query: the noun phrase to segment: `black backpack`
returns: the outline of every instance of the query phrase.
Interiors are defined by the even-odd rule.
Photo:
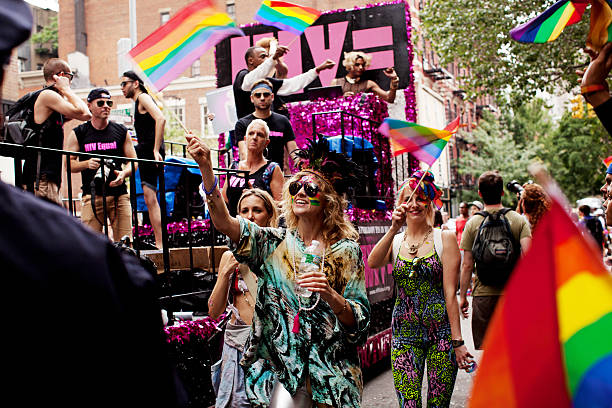
[[[484,211],[476,213],[484,218],[479,228],[472,248],[472,252],[476,266],[476,273],[479,279],[484,285],[501,287],[505,285],[516,263],[520,256],[520,243],[514,238],[510,226],[505,214],[512,210],[504,208],[497,212],[491,213]]]
[[[586,219],[585,225],[597,243],[601,246],[603,242],[603,228],[601,223],[598,218],[594,217]]]
[[[0,133],[0,141],[6,143],[11,143],[16,146],[10,146],[2,145],[0,149],[0,154],[8,157],[21,158],[25,158],[25,150],[20,146],[41,146],[42,140],[41,136],[50,123],[47,119],[41,126],[34,123],[34,106],[37,99],[41,92],[52,87],[52,85],[24,95],[7,110],[5,121]],[[40,169],[41,153],[38,151],[36,179],[37,189],[40,176]]]

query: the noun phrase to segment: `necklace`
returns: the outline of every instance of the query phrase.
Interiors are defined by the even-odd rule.
[[[345,78],[347,82],[351,84],[355,84],[357,82],[356,79],[354,79],[348,76],[345,77]]]
[[[320,293],[314,293],[316,300],[314,304],[310,307],[303,307],[301,304],[301,296],[297,294],[298,306],[298,311],[295,316],[294,319],[292,332],[295,334],[299,333],[299,315],[301,311],[307,312],[312,311],[318,305],[320,298]],[[297,236],[297,230],[294,234],[293,239],[294,240],[293,245],[292,261],[293,265],[294,279],[297,278],[297,270],[295,261],[295,257]],[[322,274],[324,269],[325,255],[325,250],[324,248],[321,262],[320,271]]]
[[[432,231],[432,230],[431,226],[429,230],[424,237],[420,243],[409,244],[408,242],[405,242],[404,245],[407,249],[408,247],[408,252],[410,256],[415,257],[418,252],[418,251],[425,242],[430,235]],[[405,240],[407,230],[404,234],[404,238]]]

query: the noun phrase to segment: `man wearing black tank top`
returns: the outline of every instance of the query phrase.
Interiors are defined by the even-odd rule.
[[[106,210],[113,232],[113,240],[118,241],[126,235],[132,238],[131,207],[127,188],[124,182],[126,177],[131,176],[132,168],[128,163],[124,169],[111,167],[107,187],[102,189],[101,183],[96,184],[94,178],[100,166],[100,158],[91,158],[75,156],[70,156],[72,173],[81,172],[82,176],[82,202],[81,221],[96,231],[101,232],[103,227],[104,208],[103,201],[106,200]],[[110,93],[105,88],[95,88],[89,94],[87,98],[89,108],[92,113],[92,119],[77,127],[71,132],[66,143],[66,150],[110,156],[136,158],[136,153],[126,127],[108,120],[113,102]],[[124,163],[116,163],[117,167]]]
[[[134,123],[138,144],[135,149],[139,159],[164,161],[164,137],[165,117],[145,88],[142,80],[132,71],[125,71],[121,79],[121,88],[125,97],[134,100],[135,104],[134,117]],[[162,168],[148,163],[140,163],[140,173],[145,203],[148,209],[149,217],[154,231],[156,246],[162,249],[162,236],[161,213],[157,197],[157,184],[159,175],[162,174]]]
[[[43,74],[45,81],[45,88],[39,93],[34,105],[34,113],[33,118],[34,124],[40,131],[40,142],[42,147],[62,150],[64,139],[63,123],[72,119],[76,119],[86,121],[90,119],[91,115],[84,101],[79,98],[70,87],[73,74],[70,67],[65,61],[58,58],[51,58],[44,63]],[[62,205],[59,189],[62,178],[62,155],[52,152],[40,152],[40,160],[37,152],[27,154],[23,170],[23,185],[29,191],[33,192],[36,196],[57,204]]]

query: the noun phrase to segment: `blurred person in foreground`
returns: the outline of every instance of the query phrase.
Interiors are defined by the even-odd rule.
[[[19,311],[13,320],[5,323],[4,343],[7,348],[2,367],[8,375],[2,382],[2,395],[6,406],[57,406],[68,407],[155,406],[172,407],[185,405],[186,399],[178,384],[166,352],[166,343],[153,279],[134,257],[122,256],[105,237],[90,230],[57,206],[38,199],[0,181],[0,264],[4,273],[4,284],[9,289],[2,298],[2,310]],[[9,60],[12,49],[29,37],[33,18],[29,8],[22,0],[4,0],[0,9],[0,65],[4,66]],[[0,69],[0,85],[5,74]]]
[[[598,54],[589,49],[585,50],[592,60],[582,77],[581,84],[581,92],[587,102],[593,106],[595,112],[608,133],[612,136],[612,98],[610,94],[607,78],[612,68],[612,43],[608,42]]]

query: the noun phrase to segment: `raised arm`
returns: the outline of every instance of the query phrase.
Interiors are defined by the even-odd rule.
[[[294,93],[308,86],[311,82],[315,80],[321,71],[326,69],[330,69],[335,66],[335,62],[329,59],[318,66],[306,72],[288,79],[284,79],[283,83],[277,93],[279,95],[289,95]]]
[[[59,113],[69,119],[76,119],[86,121],[91,119],[91,114],[85,102],[78,97],[70,87],[70,83],[67,78],[54,75],[55,83],[55,88],[58,92],[49,89],[41,92],[35,104],[34,111],[34,119],[37,124],[42,124],[54,111]]]
[[[209,315],[211,318],[216,319],[226,310],[231,280],[234,275],[236,269],[239,265],[235,258],[230,251],[226,251],[221,258],[217,280],[208,301]]]
[[[367,263],[369,267],[375,269],[380,268],[393,261],[390,257],[393,239],[402,226],[405,222],[407,204],[402,204],[394,210],[392,216],[392,224],[389,230],[385,234],[377,243],[368,257]]]
[[[198,164],[202,175],[203,187],[207,196],[207,202],[209,209],[212,222],[219,231],[226,235],[234,242],[238,242],[240,235],[240,226],[238,220],[230,215],[222,197],[218,185],[218,180],[213,171],[210,150],[206,144],[197,136],[185,135],[188,142],[187,150]]]

